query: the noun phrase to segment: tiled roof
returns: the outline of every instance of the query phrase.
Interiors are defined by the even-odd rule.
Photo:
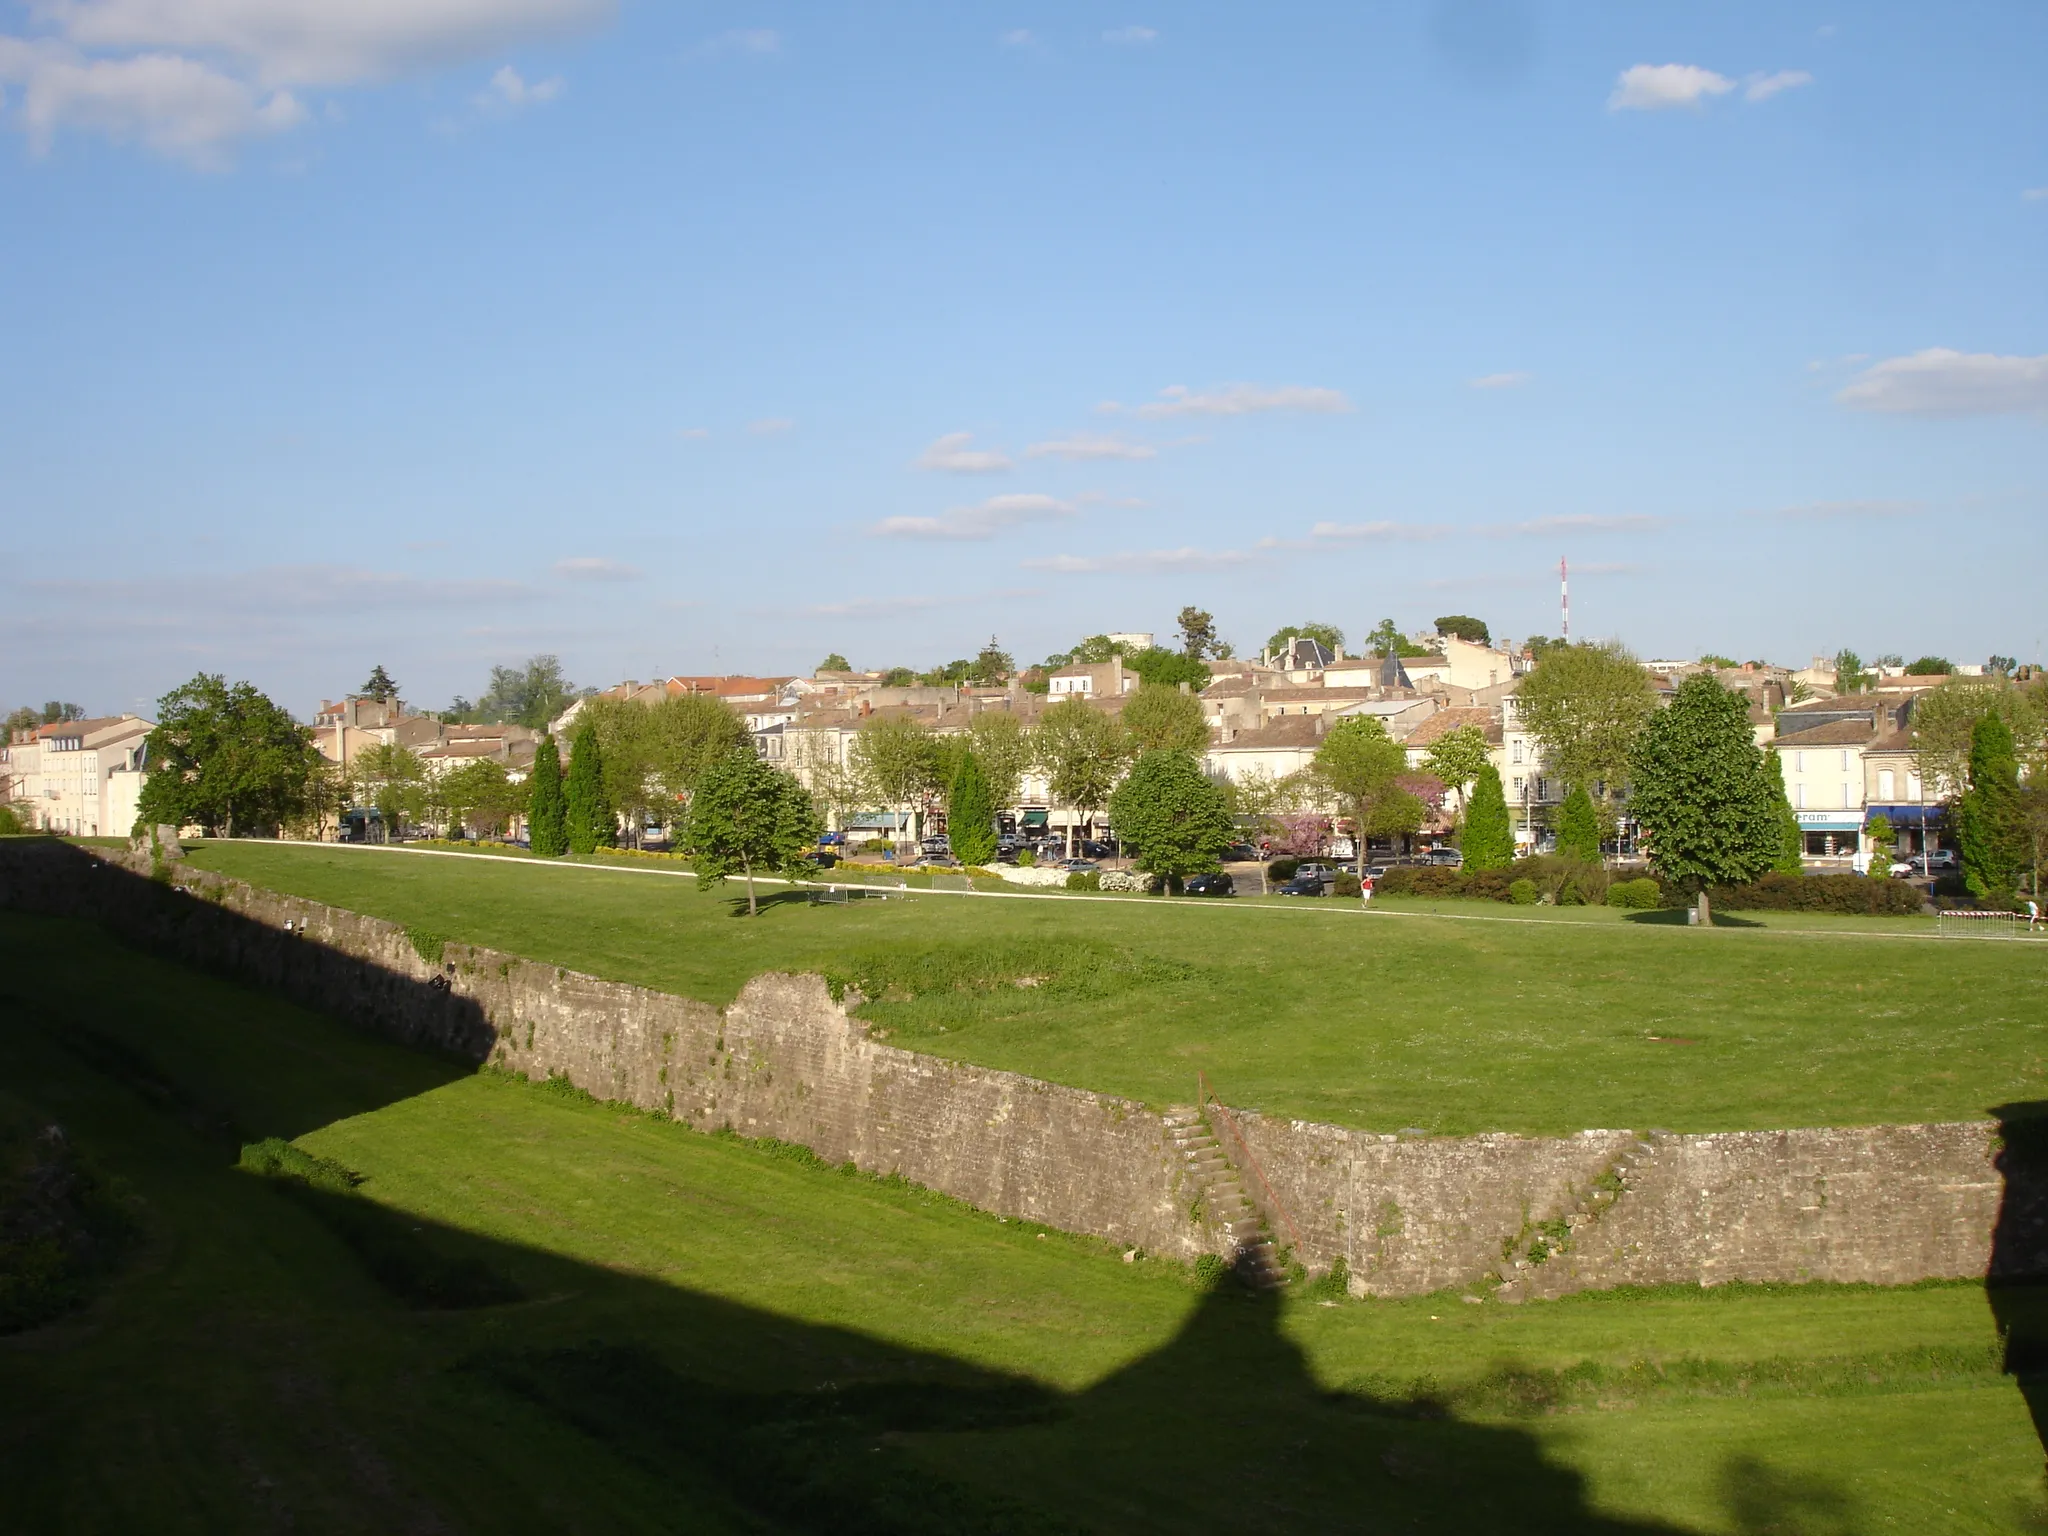
[[[1780,746],[1796,749],[1829,746],[1868,746],[1878,734],[1868,720],[1858,719],[1833,722],[1785,734],[1781,718]]]
[[[1444,737],[1464,727],[1476,727],[1487,734],[1490,742],[1499,742],[1502,738],[1498,710],[1482,707],[1454,707],[1441,710],[1419,723],[1407,736],[1406,745],[1413,747],[1431,747]]]
[[[1251,751],[1314,748],[1324,739],[1321,716],[1299,715],[1278,718],[1259,727],[1242,730],[1232,739],[1212,745],[1210,751]]]

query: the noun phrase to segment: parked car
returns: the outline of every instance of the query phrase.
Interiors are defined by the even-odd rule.
[[[1060,860],[1057,867],[1069,873],[1094,873],[1099,871],[1099,865],[1093,860],[1080,858]]]
[[[1906,862],[1894,862],[1890,867],[1888,873],[1891,878],[1911,878],[1921,874],[1917,858]]]
[[[1225,850],[1222,857],[1225,862],[1261,862],[1268,856],[1264,851],[1249,843],[1239,842]]]
[[[963,867],[961,861],[948,853],[929,853],[920,857],[912,867],[918,869],[957,869]]]
[[[809,867],[822,870],[834,868],[839,861],[839,854],[824,850],[815,850],[805,854],[800,862]]]
[[[1925,854],[1926,866],[1930,872],[1953,873],[1959,869],[1959,855],[1952,849],[1934,849]],[[1911,860],[1916,867],[1921,864],[1921,857],[1916,855]]]
[[[1371,864],[1366,867],[1364,874],[1366,879],[1376,881],[1385,876],[1389,867],[1382,864]]]
[[[1229,874],[1220,872],[1193,876],[1185,884],[1184,893],[1192,896],[1235,896],[1234,880]]]
[[[1080,845],[1081,853],[1089,858],[1098,859],[1115,857],[1117,853],[1116,845],[1109,841],[1097,840],[1084,840]]]
[[[1464,861],[1462,853],[1458,849],[1449,847],[1436,847],[1427,851],[1423,858],[1425,864],[1436,867],[1461,868]]]
[[[1283,896],[1306,897],[1320,897],[1325,894],[1326,886],[1325,881],[1313,875],[1298,874],[1277,889],[1276,894]]]
[[[951,854],[950,838],[942,834],[925,838],[920,845],[921,851],[926,854]]]
[[[1326,883],[1334,880],[1339,872],[1332,864],[1317,859],[1298,864],[1295,873],[1295,878],[1310,877]]]

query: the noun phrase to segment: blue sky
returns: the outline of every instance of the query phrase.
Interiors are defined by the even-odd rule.
[[[861,665],[933,664],[998,637],[1023,660],[1108,628],[1167,630],[1192,601],[1245,651],[1289,620],[1414,627],[1463,611],[1512,636],[1557,632],[1556,562],[1572,561],[1575,633],[1620,636],[1644,655],[1873,653],[2042,656],[2048,485],[2048,13],[2040,4],[1643,4],[710,6],[527,0],[43,0],[0,7],[0,526],[0,698],[137,710],[198,669],[251,678],[302,714],[383,662],[423,706],[479,691],[490,665],[553,650],[579,683],[700,671],[803,670],[834,649]]]

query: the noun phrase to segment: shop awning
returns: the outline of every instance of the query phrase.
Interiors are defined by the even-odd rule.
[[[1864,813],[1859,810],[1842,810],[1838,811],[1800,811],[1795,813],[1801,830],[1811,832],[1856,832],[1861,830],[1864,822]]]
[[[847,826],[853,830],[894,830],[909,823],[902,813],[892,812],[866,812],[857,813],[848,819]]]
[[[1025,829],[1048,827],[1049,822],[1049,809],[1025,809],[1021,815],[1020,826]]]
[[[1927,805],[1875,805],[1868,808],[1868,815],[1884,815],[1895,829],[1942,825],[1945,821],[1946,806],[1939,804]]]

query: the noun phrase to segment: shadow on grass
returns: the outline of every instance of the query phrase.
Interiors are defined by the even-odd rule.
[[[1989,1303],[2004,1344],[2004,1368],[2015,1380],[2026,1402],[2039,1441],[2048,1453],[2048,1275],[2048,1143],[2048,1102],[2034,1101],[1996,1106],[1992,1112],[1998,1120],[2000,1145],[1995,1162],[2003,1184],[1986,1284]]]
[[[1681,927],[1690,926],[1691,908],[1666,908],[1647,911],[1640,911],[1627,913],[1623,920],[1631,924]],[[1760,928],[1768,926],[1756,920],[1742,918],[1715,910],[1711,915],[1711,926],[1719,928]]]
[[[81,1477],[153,1528],[558,1529],[587,1524],[519,1501],[550,1489],[578,1508],[601,1492],[639,1528],[881,1533],[1179,1530],[1213,1524],[1222,1506],[1233,1530],[1376,1529],[1676,1535],[1678,1526],[1610,1517],[1591,1507],[1585,1482],[1523,1427],[1461,1420],[1432,1398],[1326,1391],[1281,1327],[1285,1302],[1229,1284],[1203,1295],[1171,1341],[1082,1391],[1062,1392],[1021,1376],[418,1218],[338,1183],[281,1188],[235,1167],[234,1139],[291,1135],[425,1091],[460,1070],[221,983],[191,983],[176,966],[122,957],[80,925],[12,920],[16,965],[28,949],[93,983],[66,989],[62,1007],[0,1009],[0,1049],[15,1091],[89,1126],[97,1154],[149,1196],[166,1272],[114,1289],[88,1329],[50,1330],[34,1351],[0,1354],[0,1449],[18,1449],[0,1523],[38,1530],[75,1524]],[[135,898],[170,909],[134,930],[165,943],[189,933],[207,954],[265,964],[279,937],[220,908],[158,891]],[[1846,1507],[1837,1491],[1729,1470],[1731,1509],[1743,1530],[1801,1529]],[[456,1297],[415,1282],[439,1264],[493,1279]],[[95,1447],[142,1445],[124,1478],[91,1475]],[[424,1039],[418,1020],[449,1001],[435,993],[389,1021]],[[199,1342],[179,1356],[159,1338],[181,1327]]]

